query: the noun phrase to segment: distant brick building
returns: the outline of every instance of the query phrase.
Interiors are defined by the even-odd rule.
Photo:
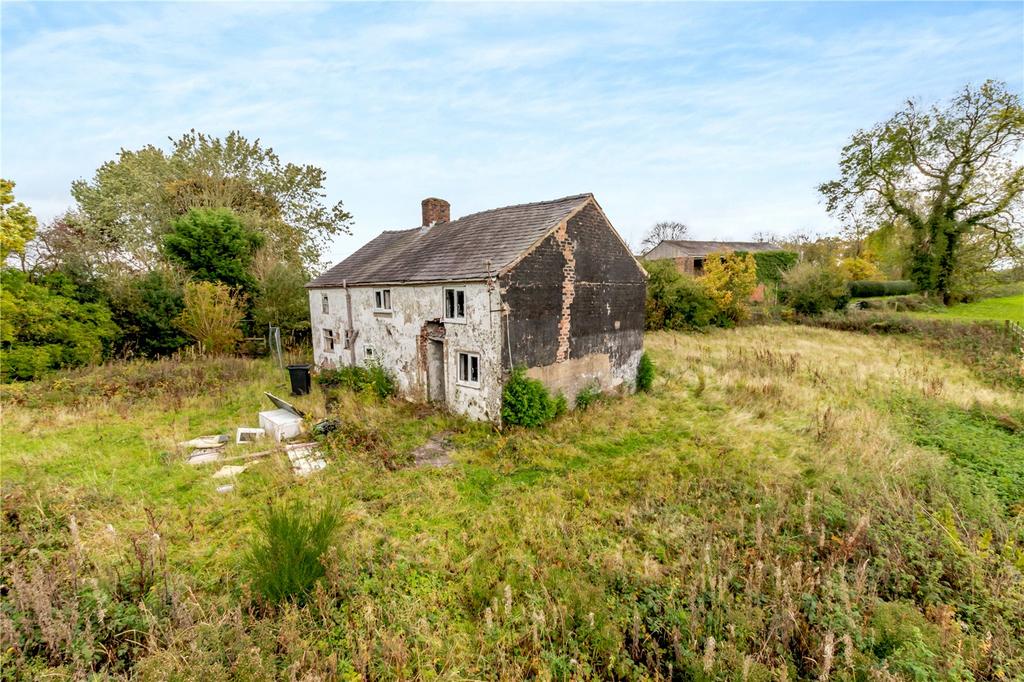
[[[751,253],[770,251],[782,251],[780,247],[770,243],[760,242],[706,241],[681,240],[664,240],[644,254],[644,260],[660,260],[669,259],[674,261],[680,272],[696,276],[703,274],[704,263],[708,255],[715,253],[719,254],[739,251]]]
[[[632,390],[643,345],[646,275],[590,193],[555,200],[489,210],[451,221],[449,203],[431,197],[422,202],[422,226],[402,231],[386,231],[308,285],[315,361],[319,367],[378,361],[396,374],[401,391],[410,398],[429,400],[478,419],[499,420],[503,383],[513,367],[520,367],[572,401],[578,391],[587,386]]]

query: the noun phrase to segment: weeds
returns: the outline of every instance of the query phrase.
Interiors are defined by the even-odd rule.
[[[337,514],[328,508],[313,511],[302,506],[277,503],[268,506],[256,523],[257,533],[245,557],[244,563],[253,591],[267,603],[273,605],[288,601],[302,604],[311,594],[315,585],[326,574],[322,558],[330,545],[339,522]]]
[[[655,373],[654,365],[648,354],[645,351],[642,355],[638,366],[636,384],[637,390],[647,392],[652,389]]]
[[[579,410],[585,410],[601,399],[602,395],[599,385],[592,384],[586,386],[577,393],[575,400],[575,407]]]
[[[319,384],[326,388],[343,388],[356,392],[371,394],[382,400],[397,395],[397,384],[393,374],[378,362],[371,362],[366,366],[354,365],[344,366],[334,369],[324,369],[317,374],[316,379]]]

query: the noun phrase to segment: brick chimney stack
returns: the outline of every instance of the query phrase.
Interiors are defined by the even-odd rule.
[[[422,201],[422,226],[427,227],[435,224],[446,223],[450,221],[450,205],[447,201],[437,198],[427,198]]]

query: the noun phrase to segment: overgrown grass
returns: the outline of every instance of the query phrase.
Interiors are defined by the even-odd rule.
[[[985,382],[1024,391],[1024,365],[1019,352],[1020,342],[1008,333],[1004,325],[994,321],[977,320],[972,322],[948,318],[938,319],[898,314],[861,311],[852,311],[842,314],[797,318],[801,324],[845,331],[854,331],[872,335],[901,336],[910,338],[937,352],[939,356],[968,366]]]
[[[254,363],[257,380],[217,394],[184,398],[176,418],[158,399],[142,398],[124,411],[98,402],[75,408],[6,406],[4,425],[4,585],[47,558],[53,589],[41,594],[15,585],[0,606],[4,674],[30,678],[97,670],[149,679],[520,679],[965,679],[1011,679],[1024,674],[1024,519],[1013,503],[1019,393],[982,378],[951,354],[931,351],[914,338],[859,334],[797,326],[772,326],[691,335],[663,333],[648,336],[647,348],[659,370],[649,392],[597,402],[540,428],[503,432],[403,403],[343,394],[331,411],[344,425],[324,442],[330,465],[310,478],[294,479],[279,456],[256,464],[238,478],[233,494],[216,494],[210,472],[184,466],[172,443],[254,418],[261,390],[284,386],[284,374]],[[131,551],[131,537],[154,537],[146,509],[158,525],[159,545],[140,554],[155,557],[159,580],[142,583],[148,614],[131,624],[133,643],[114,666],[105,655],[53,656],[21,635],[19,614],[36,609],[27,599],[67,605],[75,581],[94,581],[109,606],[139,604],[138,594],[116,591],[118,570],[132,585],[136,571],[115,558]],[[270,502],[338,508],[340,547],[322,556],[324,574],[303,604],[256,610],[241,556],[256,532],[252,515]],[[449,433],[455,465],[442,469],[411,469],[403,455],[439,431]],[[296,400],[315,419],[327,414],[322,391]],[[107,651],[80,628],[70,651]],[[138,452],[167,453],[147,461]]]
[[[907,313],[909,315],[926,318],[968,320],[991,320],[1000,321],[1011,320],[1024,325],[1024,294],[991,298],[968,303],[963,303],[933,310]]]
[[[279,604],[287,600],[302,603],[308,598],[317,582],[326,575],[322,560],[332,543],[338,523],[337,514],[328,507],[314,510],[297,505],[270,504],[256,522],[257,534],[245,558],[245,564],[252,589],[271,605]]]

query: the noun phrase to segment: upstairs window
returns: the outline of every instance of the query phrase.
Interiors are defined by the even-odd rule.
[[[466,314],[465,307],[465,289],[461,288],[446,288],[444,291],[444,319],[450,321],[465,321]]]
[[[329,329],[323,329],[323,334],[324,348],[326,352],[333,352],[335,348],[335,338],[333,330]]]
[[[480,363],[479,355],[470,353],[460,352],[458,355],[458,379],[459,383],[476,387],[480,386],[479,362]]]
[[[329,298],[325,292],[322,296],[322,314],[329,314],[330,309],[329,304]]]
[[[391,301],[391,293],[390,289],[378,289],[374,291],[374,310],[381,312],[389,312],[392,310]]]

